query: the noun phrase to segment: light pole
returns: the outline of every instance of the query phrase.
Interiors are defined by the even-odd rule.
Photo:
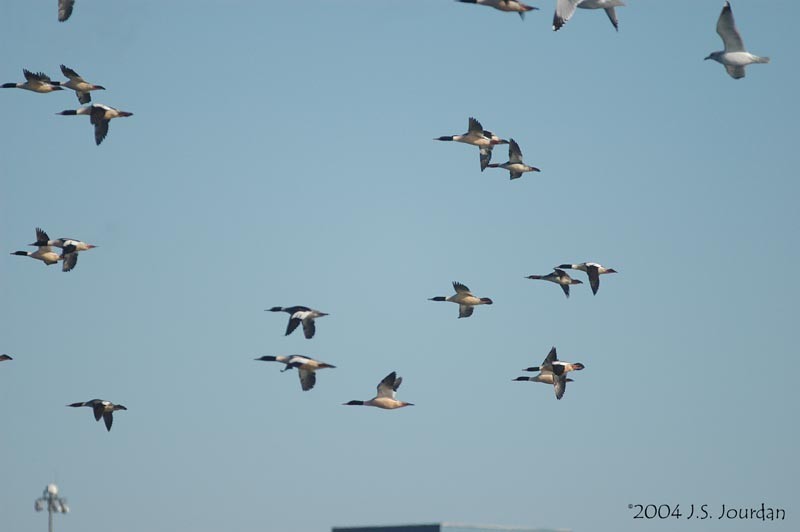
[[[53,532],[53,513],[68,513],[69,511],[66,500],[58,496],[58,488],[55,484],[51,483],[45,487],[42,497],[41,497],[35,501],[35,510],[38,512],[42,511],[46,508],[48,512],[48,528],[49,532]]]

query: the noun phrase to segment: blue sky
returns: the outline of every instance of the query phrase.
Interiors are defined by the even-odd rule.
[[[33,513],[33,500],[55,479],[73,510],[56,524],[60,530],[325,531],[331,526],[444,520],[594,530],[788,530],[796,528],[797,430],[795,396],[798,244],[797,119],[796,2],[735,1],[732,8],[748,49],[773,63],[748,67],[746,79],[735,81],[705,56],[723,46],[714,29],[723,2],[634,2],[619,10],[619,34],[600,11],[580,10],[560,32],[551,32],[553,1],[521,22],[516,15],[450,1],[314,1],[298,4],[215,1],[129,2],[78,0],[71,21],[57,23],[54,2],[3,1],[0,5],[0,82],[21,81],[23,68],[57,75],[61,62],[108,89],[93,99],[135,114],[112,122],[106,142],[95,147],[88,119],[53,114],[78,105],[73,93],[0,92],[0,244],[8,254],[33,241],[35,226],[97,244],[69,275],[26,258],[5,255],[0,262],[0,350],[16,358],[0,365],[0,528],[23,532],[42,528],[46,517]],[[528,162],[543,170],[512,182],[502,170],[479,171],[477,149],[430,139],[465,132],[469,115],[497,134],[517,139]],[[782,522],[634,520],[627,504],[760,506],[785,507],[789,517]],[[564,262],[598,261],[621,272],[603,277],[597,297],[578,285],[568,301],[556,285],[525,280]],[[562,358],[586,364],[560,402],[544,384],[511,382],[524,367],[538,364],[554,344]],[[256,356],[303,353],[338,366],[320,373],[315,390],[301,393],[297,377]],[[405,379],[398,397],[418,405],[397,411],[343,407],[343,401],[371,398],[378,380],[394,369]],[[283,335],[287,317],[263,309],[299,304],[326,311],[313,340]],[[455,304],[426,301],[450,293],[454,279],[496,302],[459,321]],[[86,411],[63,406],[97,397],[125,404],[110,434]]]

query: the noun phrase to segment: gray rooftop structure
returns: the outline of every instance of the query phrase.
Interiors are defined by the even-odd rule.
[[[493,525],[478,525],[458,523],[445,523],[415,524],[349,527],[333,527],[331,532],[571,532],[567,529],[551,529]]]

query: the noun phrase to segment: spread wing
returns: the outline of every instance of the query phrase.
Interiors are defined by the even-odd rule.
[[[302,390],[305,391],[311,390],[314,386],[316,382],[316,375],[314,371],[311,371],[302,369],[298,369],[299,378],[301,383]]]
[[[565,374],[554,378],[554,389],[556,398],[559,400],[562,398],[565,392],[567,379]]]
[[[469,317],[473,314],[474,310],[474,306],[461,304],[459,306],[459,318],[465,318]]]
[[[457,293],[468,295],[472,295],[468,287],[465,285],[459,282],[453,282],[453,287]]]
[[[557,0],[556,8],[553,21],[553,30],[556,31],[560,29],[573,15],[577,6],[583,0]]]
[[[315,331],[315,321],[312,319],[304,319],[302,321],[305,338],[310,339],[314,337]]]
[[[62,269],[63,272],[68,272],[72,270],[76,266],[78,258],[78,254],[75,250],[71,252],[66,252],[61,255],[63,260]]]
[[[100,145],[108,133],[109,120],[105,119],[105,109],[98,106],[93,106],[90,115],[90,121],[95,127],[95,136],[96,144]]]
[[[40,242],[46,243],[50,240],[48,235],[45,231],[40,228],[36,227],[36,235],[37,243]]]
[[[598,267],[593,265],[587,265],[587,273],[589,278],[590,284],[593,294],[596,294],[599,288],[599,276]]]
[[[520,148],[517,142],[513,139],[509,139],[509,163],[523,163],[522,157],[522,153]]]
[[[23,69],[23,73],[26,80],[30,82],[43,82],[50,83],[51,81],[50,77],[41,72],[36,73],[26,70],[28,69]]]
[[[745,51],[744,45],[740,34],[736,27],[730,4],[727,1],[718,20],[716,31],[722,39],[725,47],[725,52],[734,52]]]
[[[395,398],[395,392],[399,387],[403,379],[396,376],[396,372],[392,372],[381,381],[377,387],[377,397],[384,397]]]
[[[735,79],[740,79],[745,77],[745,66],[735,66],[725,65],[725,69],[730,76]]]
[[[608,17],[615,29],[616,30],[618,31],[618,21],[617,16],[615,11],[615,7],[608,7],[610,8],[605,8],[605,11]]]
[[[113,413],[111,412],[106,412],[103,416],[103,417],[107,430],[110,431],[113,423]]]
[[[87,104],[91,102],[91,96],[89,92],[86,92],[76,91],[76,95],[78,99],[81,104]]]
[[[569,298],[570,294],[570,286],[568,285],[560,285],[567,298]]]
[[[71,16],[74,6],[75,0],[59,0],[58,5],[58,20],[61,22],[65,21]]]
[[[93,406],[93,411],[96,421],[98,421],[103,417],[104,411],[104,407],[102,404],[98,403]]]
[[[289,320],[285,334],[287,336],[291,334],[300,324],[302,320],[293,316],[289,319]]]
[[[492,156],[492,152],[493,146],[488,146],[486,147],[482,147],[479,149],[480,155],[480,161],[481,171],[485,170],[488,166],[491,161]]]
[[[468,124],[468,134],[474,134],[479,136],[483,136],[483,128],[479,121],[470,116]]]
[[[555,345],[550,351],[542,363],[541,367],[547,367],[552,366],[552,363],[558,360],[557,357],[557,351]],[[541,370],[544,371],[546,370]]]
[[[105,115],[106,111],[103,107],[98,105],[94,105],[91,109],[90,116],[90,120],[91,124],[95,125],[105,120]]]
[[[100,120],[94,124],[95,128],[95,137],[96,145],[100,145],[108,133],[109,124],[109,120]]]
[[[62,64],[60,67],[62,72],[64,76],[68,77],[70,79],[81,82],[85,80],[72,69]]]
[[[524,173],[520,172],[510,171],[510,178],[511,180],[520,178],[523,174]]]

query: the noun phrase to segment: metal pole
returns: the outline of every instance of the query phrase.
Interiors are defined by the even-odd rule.
[[[70,510],[67,505],[67,501],[58,496],[58,487],[51,483],[45,489],[41,498],[37,499],[34,507],[37,512],[43,511],[46,504],[48,515],[48,532],[54,532],[54,513],[66,513]]]

